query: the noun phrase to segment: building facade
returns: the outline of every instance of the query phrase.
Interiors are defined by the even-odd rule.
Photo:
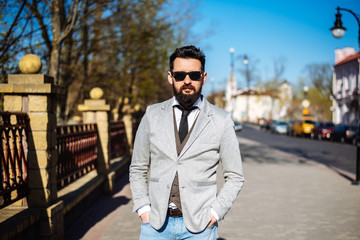
[[[333,91],[334,95],[332,99],[333,101],[333,107],[332,105],[333,115],[332,113],[333,122],[337,124],[341,123],[349,125],[358,125],[359,119],[359,81],[360,52],[355,52],[354,48],[335,49],[335,64],[333,70]]]
[[[272,92],[256,87],[238,89],[234,89],[235,85],[231,84],[231,79],[228,84],[226,95],[226,110],[232,113],[232,116],[234,120],[242,122],[250,122],[257,123],[261,119],[271,120],[280,119],[286,119],[287,112],[290,106],[292,98],[292,86],[287,81],[283,81],[279,86],[279,88],[276,92]]]
[[[274,119],[279,119],[277,116],[280,110],[280,101],[278,97],[273,97],[271,94],[254,89],[250,88],[251,89],[240,89],[237,94],[235,98],[235,108],[233,116],[235,120],[243,122],[247,122],[258,123],[258,120],[263,118],[267,120]]]

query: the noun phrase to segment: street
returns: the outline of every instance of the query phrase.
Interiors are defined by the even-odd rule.
[[[309,138],[293,137],[271,133],[268,131],[260,131],[257,126],[248,126],[244,125],[244,130],[237,134],[247,139],[259,142],[268,146],[287,153],[293,154],[299,157],[299,160],[304,159],[309,159],[323,164],[329,167],[334,167],[338,169],[344,170],[355,175],[356,159],[356,146],[350,144],[346,144],[335,142],[314,140]],[[246,156],[246,152],[242,151],[245,156]]]

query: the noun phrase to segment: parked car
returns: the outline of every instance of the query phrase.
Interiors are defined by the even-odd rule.
[[[354,144],[358,143],[357,142],[356,135],[358,131],[358,126],[351,126],[342,124],[338,124],[338,126],[337,124],[331,133],[330,132],[330,137],[331,141],[338,141],[342,143],[348,142]]]
[[[287,122],[282,120],[276,120],[272,121],[272,122],[270,126],[270,132],[275,133],[282,134],[286,134],[287,130]]]
[[[287,123],[287,130],[286,134],[290,136],[293,136],[294,134],[293,127],[295,120],[289,120]]]
[[[314,127],[315,122],[311,120],[296,120],[294,123],[293,127],[293,131],[295,136],[310,136],[311,133]]]
[[[234,127],[235,131],[241,131],[243,128],[243,126],[240,122],[234,121]]]
[[[271,121],[264,118],[260,118],[258,121],[259,127],[260,125],[260,130],[269,130]]]
[[[315,123],[313,130],[310,135],[312,137],[310,138],[320,139],[318,140],[325,139],[330,139],[330,135],[331,131],[335,128],[335,124],[331,122],[321,122],[321,121]]]

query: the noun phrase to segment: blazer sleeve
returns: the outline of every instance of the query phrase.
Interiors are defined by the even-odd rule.
[[[150,153],[149,130],[149,115],[147,110],[144,116],[141,121],[136,134],[131,162],[129,172],[130,187],[132,192],[133,200],[134,204],[133,211],[136,211],[143,206],[150,205],[148,190],[147,175],[149,169],[150,161]]]
[[[216,199],[211,206],[218,214],[222,220],[226,214],[229,210],[243,186],[244,180],[242,165],[242,161],[240,151],[239,143],[237,139],[236,134],[234,130],[234,124],[231,119],[230,114],[228,114],[225,121],[225,126],[224,131],[221,137],[220,146],[220,160],[222,164],[222,168],[225,182],[218,195]]]

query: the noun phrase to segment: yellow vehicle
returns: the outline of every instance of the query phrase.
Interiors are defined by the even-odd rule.
[[[311,133],[314,127],[315,123],[312,119],[312,118],[307,117],[303,117],[303,119],[301,120],[296,120],[293,125],[293,135],[298,136],[310,136]]]

